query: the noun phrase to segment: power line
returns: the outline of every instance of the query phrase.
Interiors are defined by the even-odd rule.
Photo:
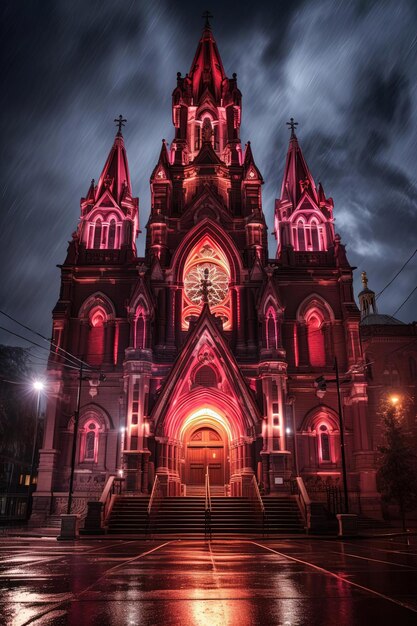
[[[72,359],[85,366],[91,368],[91,366],[71,353],[60,347],[51,340],[46,337],[37,331],[22,323],[4,311],[0,310],[0,314],[4,315],[9,319],[30,332],[41,338],[49,344],[64,354],[68,355]]]
[[[398,272],[395,275],[385,286],[376,296],[376,301],[382,294],[394,281],[404,269],[411,260],[415,255],[417,252],[417,247],[407,260],[402,266]]]
[[[392,315],[391,317],[394,317],[399,310],[403,307],[417,289],[417,284],[414,288],[402,303],[396,310]]]
[[[19,334],[4,327],[0,326],[0,330],[4,331],[37,347],[50,353],[49,349],[37,343],[30,339]],[[72,366],[74,370],[75,369],[79,370],[79,366],[67,357],[60,355],[60,358],[64,359],[69,362],[70,365],[66,364],[62,364],[66,367]],[[91,366],[87,366],[92,370]]]

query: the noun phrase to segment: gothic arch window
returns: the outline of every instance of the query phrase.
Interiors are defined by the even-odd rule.
[[[269,307],[266,314],[266,343],[268,349],[278,349],[278,337],[279,339],[278,330],[278,323],[277,319],[276,312],[272,307]]]
[[[298,331],[298,346],[300,350],[299,360],[304,363],[309,362],[312,367],[322,367],[331,362],[332,352],[332,325],[331,323],[334,319],[334,314],[328,303],[319,294],[314,294],[304,300],[297,309]]]
[[[202,365],[196,372],[194,381],[195,385],[206,387],[217,387],[217,376],[215,370],[209,365]]]
[[[319,437],[319,459],[321,463],[331,462],[331,455],[330,438],[328,425],[326,423],[322,423],[319,427],[318,433]]]
[[[337,437],[339,433],[337,416],[330,410],[325,407],[319,407],[305,417],[300,431],[310,436],[314,435],[315,441],[316,463],[318,470],[321,467],[330,465],[335,466],[339,461],[339,442]]]
[[[312,219],[310,223],[311,237],[311,247],[312,251],[318,251],[321,249],[320,246],[319,229],[318,224],[316,220]]]
[[[198,121],[195,125],[194,130],[194,149],[198,151],[200,149],[201,145],[201,125]]]
[[[326,356],[323,326],[323,322],[324,322],[322,313],[317,309],[313,309],[307,313],[305,319],[307,326],[307,337],[309,360],[310,364],[314,367],[323,367],[326,363]]]
[[[100,440],[100,435],[105,432],[108,428],[104,419],[96,410],[88,410],[85,414],[81,416],[80,422],[79,433],[78,462],[81,464],[99,464]]]
[[[207,296],[211,312],[222,320],[224,329],[230,331],[232,323],[231,300],[229,285],[230,281],[230,266],[225,255],[216,244],[208,238],[204,238],[200,243],[196,245],[190,253],[184,266],[183,275],[184,288],[183,293],[182,330],[188,329],[191,318],[200,314],[203,303],[203,284],[207,279]]]
[[[115,219],[111,219],[109,227],[108,236],[108,243],[107,248],[112,249],[116,248],[116,223]]]
[[[92,247],[95,249],[100,249],[101,245],[102,231],[102,222],[100,218],[96,220],[94,227],[94,234],[93,243]]]
[[[107,320],[107,316],[106,313],[102,307],[93,307],[89,313],[89,329],[87,351],[87,361],[89,364],[98,366],[102,364],[104,359],[105,341],[105,324]]]
[[[298,251],[318,251],[325,250],[325,235],[323,225],[319,223],[318,219],[314,215],[308,223],[305,218],[300,216],[292,229],[294,249]]]
[[[147,335],[148,331],[147,314],[143,306],[138,306],[134,323],[135,324],[134,331],[134,344],[137,349],[145,349],[147,345]]]
[[[305,251],[306,249],[306,240],[305,225],[304,221],[300,219],[297,223],[297,245],[296,247],[298,251]]]

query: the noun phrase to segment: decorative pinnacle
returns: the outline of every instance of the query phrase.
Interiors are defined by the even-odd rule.
[[[118,133],[116,134],[121,135],[122,133],[122,129],[127,121],[128,120],[124,119],[122,115],[119,115],[119,117],[114,119],[114,123],[118,126]]]
[[[294,118],[292,117],[291,117],[289,122],[286,122],[286,124],[291,130],[291,139],[296,138],[295,131],[296,127],[298,126],[298,122],[295,122]]]
[[[366,271],[363,271],[361,274],[361,280],[364,287],[364,289],[366,289],[368,285],[368,280]]]
[[[213,19],[214,16],[207,10],[202,14],[202,16],[205,20],[205,28],[211,29],[210,21],[208,20]]]

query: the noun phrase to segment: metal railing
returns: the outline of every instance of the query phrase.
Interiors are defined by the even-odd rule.
[[[156,517],[162,501],[164,497],[162,486],[161,482],[157,474],[156,476],[153,485],[149,502],[147,510],[147,534],[149,535],[154,531]]]
[[[108,478],[99,501],[102,505],[102,516],[104,525],[105,525],[113,507],[115,496],[121,495],[122,487],[122,479],[114,475],[113,475]]]
[[[291,493],[296,496],[298,505],[304,520],[305,526],[307,533],[311,526],[311,500],[308,494],[306,487],[302,478],[297,476],[291,483]]]
[[[257,481],[255,475],[253,475],[250,484],[249,494],[249,498],[251,505],[256,517],[258,518],[261,524],[262,528],[262,536],[265,537],[268,533],[268,521],[264,503],[262,499]]]
[[[205,480],[205,539],[211,540],[212,536],[212,524],[211,526],[212,509],[210,489],[209,469],[207,465],[206,469]]]

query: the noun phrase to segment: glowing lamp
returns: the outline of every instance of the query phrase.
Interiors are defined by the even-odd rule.
[[[390,399],[391,402],[394,406],[398,404],[399,400],[400,400],[398,396],[391,396]]]
[[[286,434],[289,434],[287,435],[291,434],[291,430],[288,426],[286,429]]]
[[[34,390],[39,392],[43,390],[44,388],[44,383],[41,381],[34,381],[33,384],[33,388]]]

